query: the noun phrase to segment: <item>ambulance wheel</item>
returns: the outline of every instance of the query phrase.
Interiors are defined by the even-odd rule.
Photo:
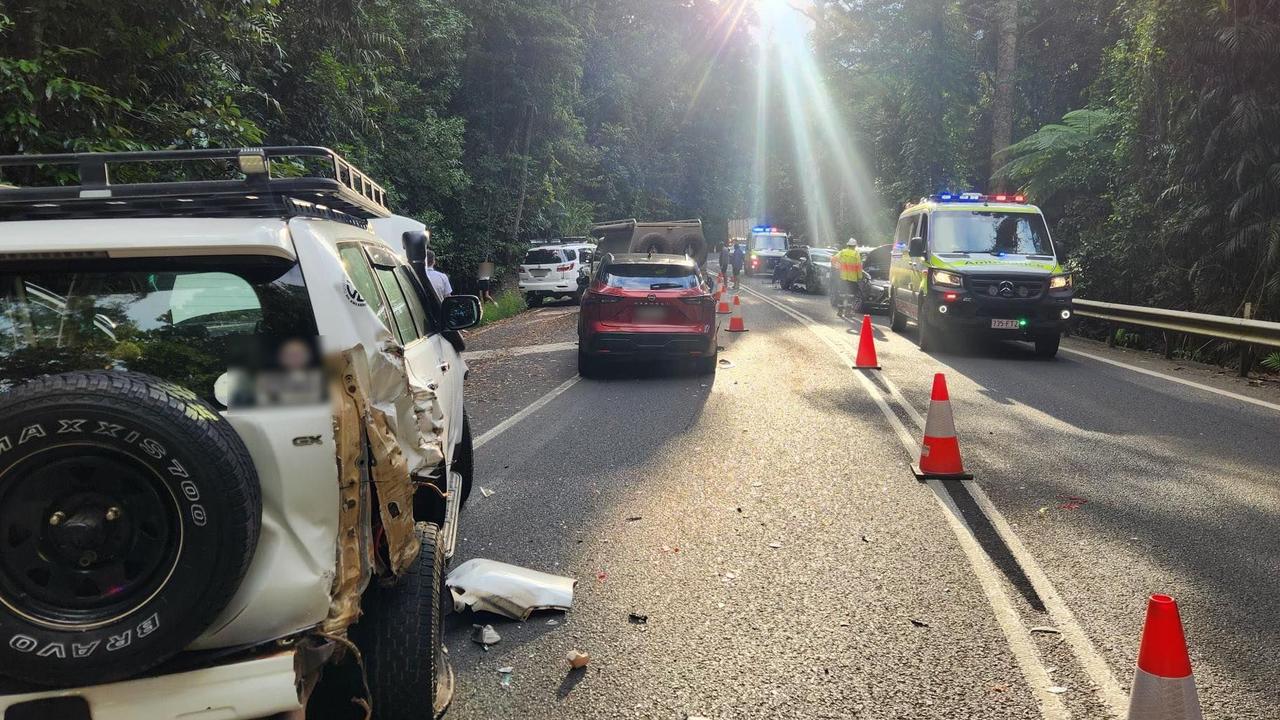
[[[929,352],[937,349],[937,341],[935,338],[936,330],[932,327],[932,323],[928,319],[927,310],[923,302],[918,307],[918,343],[919,349],[923,352]]]
[[[1048,359],[1055,357],[1059,349],[1060,343],[1060,335],[1055,334],[1051,335],[1045,335],[1035,338],[1035,354],[1039,357]]]
[[[889,303],[890,327],[894,332],[901,333],[906,329],[906,318],[897,310],[897,303],[896,294],[891,291]]]

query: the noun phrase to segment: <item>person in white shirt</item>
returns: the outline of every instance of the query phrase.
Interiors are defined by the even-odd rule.
[[[435,264],[436,260],[434,251],[427,250],[426,255],[426,274],[438,297],[442,300],[448,297],[452,294],[452,289],[450,281],[447,274],[435,269]]]

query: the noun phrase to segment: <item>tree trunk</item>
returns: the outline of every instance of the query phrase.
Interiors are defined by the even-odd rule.
[[[536,109],[532,103],[526,105],[525,120],[525,134],[522,153],[522,166],[519,184],[519,197],[511,232],[512,240],[518,240],[523,213],[523,207],[526,201],[530,144],[533,124],[536,113]]]
[[[992,104],[992,174],[1005,164],[1006,149],[1012,144],[1015,78],[1017,69],[1017,46],[1019,26],[1018,9],[1018,0],[997,0],[994,4],[995,20],[997,32],[997,53],[994,94]],[[1004,180],[994,180],[994,190],[1005,191]]]

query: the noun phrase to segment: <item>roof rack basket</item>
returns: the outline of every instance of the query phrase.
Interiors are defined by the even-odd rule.
[[[46,168],[52,166],[76,166],[79,184],[21,187],[0,184],[0,221],[122,217],[325,217],[364,226],[368,219],[390,216],[384,188],[331,149],[315,146],[280,146],[272,147],[0,156],[0,175],[7,168]],[[222,171],[231,179],[128,182],[112,184],[111,165],[154,165],[157,171],[160,163],[225,161]],[[321,162],[295,162],[299,158],[321,158]],[[273,164],[281,176],[273,176]]]

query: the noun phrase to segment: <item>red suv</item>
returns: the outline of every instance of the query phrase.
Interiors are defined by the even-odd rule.
[[[701,374],[713,373],[717,364],[716,319],[714,301],[696,263],[687,257],[670,255],[610,254],[601,261],[583,297],[579,323],[579,348],[578,365],[580,374],[587,378],[598,372],[602,363],[612,359],[673,358],[694,359]]]

